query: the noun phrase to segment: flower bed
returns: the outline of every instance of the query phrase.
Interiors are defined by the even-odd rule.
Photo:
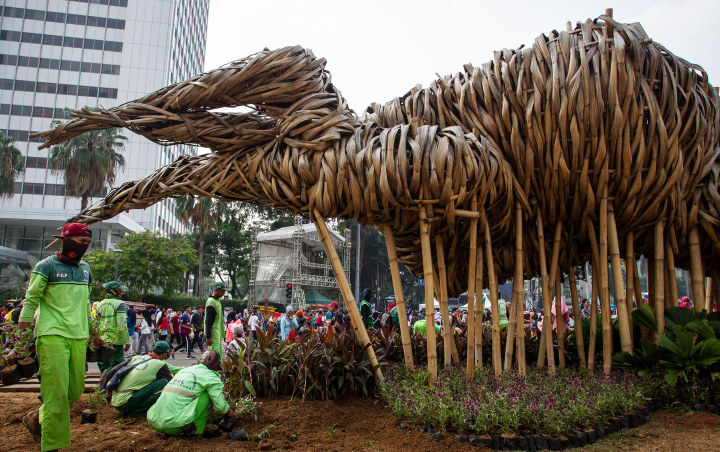
[[[397,417],[456,431],[481,435],[499,435],[504,433],[537,434],[552,436],[570,435],[580,430],[608,425],[611,418],[636,411],[645,405],[658,391],[657,387],[629,372],[615,372],[609,377],[585,371],[558,369],[556,375],[550,375],[546,369],[531,369],[525,378],[515,373],[505,373],[499,378],[495,377],[491,368],[484,368],[476,372],[473,382],[465,381],[465,368],[455,368],[439,371],[437,384],[430,388],[427,383],[427,372],[419,370],[408,370],[402,365],[390,364],[384,370],[386,380],[380,387],[381,397]]]

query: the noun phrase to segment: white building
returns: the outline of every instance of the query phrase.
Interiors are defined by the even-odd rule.
[[[50,242],[58,227],[80,211],[80,198],[65,197],[63,173],[54,174],[47,169],[49,149],[38,150],[40,140],[28,138],[31,133],[48,129],[54,119],[63,119],[63,109],[90,106],[112,107],[135,99],[165,86],[186,79],[203,71],[209,0],[2,0],[0,4],[0,130],[16,138],[15,144],[25,157],[26,171],[17,178],[14,197],[0,200],[0,247],[23,250],[39,258],[48,255],[43,246]],[[167,200],[142,211],[133,211],[92,226],[94,246],[109,246],[127,232],[147,229],[167,234],[184,232],[185,228],[174,215],[171,201]],[[196,154],[196,148],[189,146],[162,147],[125,130],[125,168],[118,173],[115,185],[143,177],[174,160],[181,154]]]

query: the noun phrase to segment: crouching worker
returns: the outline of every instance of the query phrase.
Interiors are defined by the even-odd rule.
[[[200,364],[183,369],[166,385],[156,403],[149,409],[147,416],[149,424],[158,432],[174,436],[178,435],[187,436],[203,433],[209,416],[212,402],[212,408],[229,419],[235,418],[235,413],[229,406],[223,395],[223,384],[217,372],[220,367],[220,355],[214,350],[210,349],[203,353]]]
[[[111,403],[121,414],[139,417],[145,417],[147,412],[159,398],[163,389],[172,378],[171,371],[164,361],[169,357],[170,345],[164,341],[159,341],[154,344],[153,351],[148,355],[136,355],[125,366],[117,370],[117,374],[126,373],[112,394]],[[128,367],[132,370],[127,371]]]

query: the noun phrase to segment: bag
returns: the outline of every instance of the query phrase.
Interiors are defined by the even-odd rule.
[[[123,367],[128,365],[132,358],[128,358],[123,362],[110,369],[107,369],[102,373],[100,381],[98,385],[99,389],[105,390],[106,386],[110,379],[114,376],[117,371]]]
[[[104,389],[109,392],[114,392],[119,386],[126,375],[136,367],[149,361],[154,358],[149,358],[138,363],[131,365],[126,365],[117,370],[113,376],[108,381]]]
[[[382,315],[381,320],[381,326],[384,327],[386,326],[390,316],[388,312],[386,312]]]

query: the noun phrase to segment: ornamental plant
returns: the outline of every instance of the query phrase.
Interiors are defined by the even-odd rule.
[[[33,328],[25,328],[21,330],[14,322],[4,322],[1,327],[2,331],[2,335],[6,341],[5,345],[15,350],[16,351],[18,360],[23,360],[29,358],[35,349],[35,342]]]

